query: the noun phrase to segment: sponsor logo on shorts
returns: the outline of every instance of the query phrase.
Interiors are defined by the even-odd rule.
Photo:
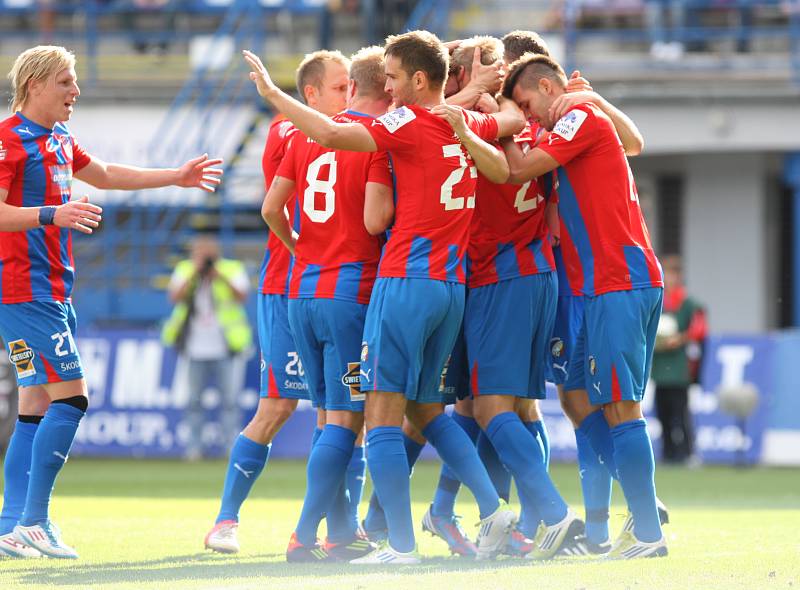
[[[34,352],[23,339],[13,341],[9,342],[9,359],[16,369],[18,378],[22,379],[36,374],[36,370],[33,361],[35,356]]]
[[[554,358],[559,358],[563,354],[565,346],[563,341],[560,337],[556,337],[551,339],[551,353]]]
[[[594,376],[596,373],[597,369],[596,360],[594,356],[590,356],[589,359],[589,370],[591,375]]]
[[[360,355],[360,360],[362,363],[367,361],[368,357],[369,349],[368,345],[366,342],[362,342],[361,354]]]
[[[453,355],[449,355],[447,359],[444,366],[441,374],[440,381],[439,391],[445,393],[452,393],[447,391],[449,390],[446,386],[446,379],[449,367]],[[450,389],[455,389],[453,388],[449,388]]]
[[[284,382],[284,388],[288,390],[307,390],[308,388],[307,384],[303,381],[301,381],[286,379]]]
[[[263,372],[266,370],[266,362],[262,354],[260,357],[260,372],[264,373]]]
[[[349,362],[347,366],[348,368],[347,372],[341,377],[341,382],[345,387],[349,387],[351,401],[365,401],[365,394],[361,392],[360,386],[361,382],[361,377],[360,362]]]

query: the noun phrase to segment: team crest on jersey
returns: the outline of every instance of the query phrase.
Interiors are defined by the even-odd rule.
[[[23,339],[9,342],[9,359],[16,369],[18,379],[22,379],[36,374],[36,370],[33,361],[35,356],[34,352]]]
[[[361,371],[359,362],[349,362],[347,366],[348,368],[347,372],[342,376],[341,381],[344,386],[349,388],[351,401],[365,401],[365,394],[361,392],[360,386],[361,382]]]
[[[588,116],[586,112],[582,110],[574,109],[565,114],[555,125],[552,133],[558,135],[567,141],[571,141],[574,137]],[[550,143],[552,143],[553,137],[551,134],[550,139]]]
[[[564,341],[560,338],[556,337],[551,339],[551,355],[555,358],[560,358],[564,351]]]
[[[591,375],[594,376],[596,373],[597,368],[595,356],[590,356],[589,359],[589,370]]]
[[[369,352],[369,350],[368,346],[366,342],[362,342],[361,354],[360,355],[360,360],[362,363],[367,361]]]
[[[416,118],[415,113],[406,107],[404,106],[391,112],[389,112],[373,121],[373,125],[377,124],[377,122],[381,122],[386,129],[391,133],[394,133],[403,126],[412,121]]]

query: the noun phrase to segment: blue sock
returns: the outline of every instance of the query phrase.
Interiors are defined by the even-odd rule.
[[[425,437],[437,451],[442,460],[447,463],[460,480],[471,490],[478,504],[481,519],[486,518],[496,511],[499,506],[499,498],[485,468],[481,462],[474,445],[467,434],[446,414],[440,414],[425,427],[422,433]]]
[[[415,543],[410,501],[409,457],[404,446],[402,428],[385,426],[374,428],[367,433],[367,462],[375,490],[386,519],[391,547],[400,552],[414,551]]]
[[[319,523],[333,505],[336,495],[333,491],[339,490],[343,483],[347,466],[351,457],[356,434],[349,429],[337,425],[327,424],[313,447],[308,459],[307,472],[306,492],[300,517],[296,529],[298,541],[303,545],[310,546],[316,542]],[[328,531],[332,534],[339,534],[339,531]]]
[[[546,426],[542,420],[530,422],[524,422],[524,424],[528,430],[538,438],[543,450],[545,466],[549,471],[550,459],[550,448],[549,435]]]
[[[368,531],[374,531],[387,529],[386,519],[377,495],[374,490],[370,498],[368,511],[364,521],[364,528]],[[407,461],[409,468],[409,476],[425,445],[417,442],[403,433],[403,443],[407,457]]]
[[[578,464],[585,509],[586,533],[589,542],[599,544],[606,542],[609,538],[609,511],[611,496],[612,479],[608,471],[599,461],[587,438],[580,430],[576,429],[575,434],[576,439]]]
[[[10,534],[21,519],[27,494],[33,441],[39,424],[17,421],[5,455],[4,468],[4,494],[2,510],[0,514],[0,535]]]
[[[536,506],[535,499],[530,497],[526,492],[526,488],[517,484],[517,491],[520,501],[521,507],[519,521],[517,527],[526,537],[533,539],[535,536],[542,518]],[[537,459],[540,455],[545,463],[545,469],[548,470],[548,465],[546,459],[545,446],[540,436],[539,431],[534,422],[523,422],[523,424],[533,437],[538,448],[538,452],[534,453]]]
[[[478,437],[477,446],[479,456],[487,471],[491,479],[499,497],[508,502],[510,498],[510,490],[512,477],[500,460],[495,449],[487,435],[482,431]]]
[[[336,544],[349,542],[355,538],[358,525],[357,520],[352,520],[350,512],[350,496],[345,477],[342,481],[330,507],[326,515],[327,525],[327,540],[332,543]]]
[[[541,446],[525,427],[517,414],[513,412],[505,412],[494,417],[487,427],[486,432],[504,464],[512,473],[518,486],[524,490],[520,498],[532,500],[542,519],[548,526],[563,520],[567,512],[567,506],[556,489],[546,470]]]
[[[599,462],[604,465],[614,479],[618,479],[614,447],[614,440],[610,429],[602,410],[597,410],[585,418],[578,428],[588,440],[597,457]]]
[[[366,470],[366,463],[364,449],[363,445],[354,447],[352,456],[346,472],[346,486],[349,493],[348,511],[349,517],[356,530],[358,527],[358,509],[362,499]]]
[[[85,414],[84,411],[66,403],[53,402],[49,407],[36,432],[32,447],[30,476],[24,511],[20,524],[30,526],[47,521],[50,500],[56,477],[66,461],[80,421]]]
[[[248,496],[252,487],[268,461],[271,444],[263,445],[249,439],[244,434],[240,434],[236,439],[230,453],[229,461],[223,489],[221,507],[216,522],[227,520],[234,520],[238,522],[238,515],[241,506]]]
[[[457,476],[447,464],[443,463],[441,470],[431,509],[433,515],[447,518],[454,516],[455,502],[461,483]],[[452,415],[453,421],[457,424],[466,432],[473,444],[475,444],[480,433],[480,428],[477,422],[474,418],[462,415],[455,411]]]
[[[644,418],[618,424],[611,430],[615,452],[615,458],[619,480],[634,521],[634,533],[638,540],[645,542],[653,542],[661,539],[662,534],[656,502],[656,494],[654,478],[655,464],[651,443]]]

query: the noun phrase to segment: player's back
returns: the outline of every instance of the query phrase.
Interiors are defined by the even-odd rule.
[[[639,203],[635,183],[621,143],[610,119],[595,106],[589,103],[578,105],[558,121],[547,139],[540,147],[562,164],[558,171],[559,214],[580,261],[572,262],[565,259],[565,265],[579,265],[583,270],[581,294],[597,295],[607,292],[663,285],[660,268],[651,244],[649,235]],[[562,256],[569,256],[573,250],[564,244],[562,235]]]
[[[367,304],[376,274],[381,252],[382,239],[367,232],[364,222],[365,194],[367,183],[375,182],[390,186],[392,182],[387,153],[383,152],[370,153],[333,150],[320,145],[301,133],[297,133],[278,172],[279,176],[290,178],[295,181],[300,212],[299,223],[299,236],[295,251],[295,260],[290,283],[289,298],[308,297],[345,299]],[[336,122],[370,124],[373,117],[350,111],[334,116]]]
[[[288,280],[291,264],[291,254],[274,234],[270,232],[268,237],[264,256],[260,269],[259,277],[260,291],[265,294],[286,294],[288,287]],[[262,170],[265,182],[265,191],[268,191],[286,152],[288,142],[297,130],[291,122],[279,115],[272,122],[270,126],[262,157]],[[290,221],[293,222],[297,213],[295,195],[286,205],[290,213]]]
[[[474,207],[477,172],[472,160],[455,135],[450,125],[424,108],[413,105],[402,107],[377,119],[373,124],[371,131],[378,147],[389,151],[396,177],[396,197],[395,220],[380,265],[379,277],[387,277],[435,279],[456,282],[465,282],[465,256],[471,218]],[[497,132],[496,122],[491,117],[465,111],[465,117],[470,127],[482,138],[494,139]]]
[[[477,184],[476,208],[471,223],[468,253],[468,282],[470,287],[477,287],[512,278],[551,271],[555,268],[545,217],[545,208],[550,199],[556,199],[551,174],[520,184],[494,184],[479,173]],[[514,139],[525,152],[532,147],[535,139],[529,127]]]

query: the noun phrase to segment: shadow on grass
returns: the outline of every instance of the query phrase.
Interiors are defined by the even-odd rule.
[[[152,583],[184,582],[190,580],[230,580],[254,578],[283,578],[303,576],[312,576],[316,577],[365,575],[390,573],[405,576],[456,571],[473,571],[478,572],[501,569],[531,567],[532,561],[510,560],[486,562],[476,562],[453,557],[424,559],[420,566],[383,566],[369,567],[344,564],[291,564],[274,559],[284,559],[282,554],[264,554],[253,558],[241,559],[205,554],[193,554],[146,561],[107,563],[101,565],[81,564],[71,564],[56,568],[28,568],[16,571],[16,582],[28,585],[44,584],[85,586],[127,582]]]

